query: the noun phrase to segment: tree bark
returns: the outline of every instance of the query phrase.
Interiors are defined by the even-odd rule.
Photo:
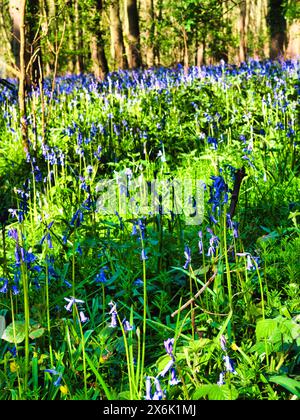
[[[145,21],[146,27],[146,34],[145,32],[146,40],[146,62],[148,67],[152,67],[154,64],[154,47],[155,25],[154,2],[154,0],[144,0]]]
[[[287,34],[288,42],[286,53],[286,58],[290,59],[295,58],[299,58],[300,56],[300,19],[294,19],[288,26]]]
[[[104,50],[102,38],[102,34],[97,33],[99,34],[92,34],[91,38],[91,42],[90,46],[91,50],[91,55],[93,66],[93,72],[96,77],[101,79],[102,80],[103,80],[108,72],[108,65]]]
[[[239,28],[240,43],[239,44],[239,61],[243,63],[246,59],[246,25],[247,5],[247,0],[243,0],[240,4]]]
[[[79,1],[75,0],[74,5],[75,30],[75,34],[76,54],[76,62],[75,66],[76,72],[77,74],[81,74],[83,71],[83,67],[82,46],[83,48],[82,41],[83,37],[80,19],[79,12]]]
[[[40,7],[39,0],[30,0],[29,15],[26,24],[28,28],[27,43],[28,44],[26,56],[29,65],[28,74],[28,78],[31,84],[35,89],[39,84],[39,82],[43,79],[42,68],[42,58],[40,42],[39,33]]]
[[[142,64],[140,49],[140,41],[139,18],[137,6],[137,0],[125,0],[126,31],[127,53],[128,65],[130,69],[134,69],[140,67]]]
[[[96,0],[96,13],[95,26],[92,31],[90,46],[91,51],[91,55],[93,66],[93,71],[96,77],[101,78],[99,79],[104,79],[109,70],[104,48],[103,35],[102,37],[101,23],[103,8],[102,0]]]
[[[283,55],[286,38],[286,22],[284,17],[283,8],[283,0],[269,0],[269,6],[268,21],[270,29],[270,33],[271,37],[270,42],[270,57],[273,59],[277,58]]]
[[[111,55],[113,62],[113,69],[123,69],[127,67],[127,61],[123,39],[122,24],[120,17],[120,9],[119,0],[111,0],[109,11],[110,13],[110,24],[111,46]]]
[[[25,20],[26,0],[20,0],[19,5],[19,21],[18,19],[19,27],[14,29],[18,30],[19,38],[19,67],[20,71],[19,86],[18,96],[19,102],[19,108],[21,129],[22,143],[26,154],[29,150],[28,137],[27,133],[26,104],[25,96],[26,94],[26,61],[25,57],[26,53],[26,48],[25,25]]]

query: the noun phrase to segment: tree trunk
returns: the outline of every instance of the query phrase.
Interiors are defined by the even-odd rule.
[[[239,28],[240,43],[239,44],[239,61],[243,63],[246,59],[246,25],[247,5],[247,0],[243,0],[240,4]]]
[[[110,12],[110,23],[111,45],[111,55],[113,62],[113,69],[119,69],[119,68],[123,69],[127,67],[127,60],[125,52],[124,42],[123,40],[122,23],[120,17],[120,9],[119,0],[111,0],[109,12]]]
[[[18,96],[19,102],[20,121],[21,127],[22,143],[26,154],[29,150],[28,137],[27,133],[26,106],[26,102],[25,98],[26,92],[26,61],[25,57],[26,53],[26,48],[25,25],[25,20],[26,0],[20,0],[19,5],[19,21],[18,19],[19,27],[14,29],[19,33],[19,67],[20,71]],[[14,23],[15,26],[15,20]]]
[[[205,43],[201,42],[197,44],[196,55],[196,65],[197,67],[201,67],[204,63],[204,44]]]
[[[154,0],[144,0],[145,17],[146,31],[146,62],[148,67],[152,67],[154,64],[154,47],[155,25],[154,2]]]
[[[15,63],[18,68],[20,67],[20,25],[21,19],[19,6],[21,1],[17,0],[10,0],[9,5],[9,11],[12,22],[12,33],[11,48],[15,59]]]
[[[283,0],[269,0],[269,8],[268,19],[270,30],[271,39],[270,40],[270,57],[273,59],[277,58],[282,55],[283,55],[286,36],[286,22],[284,17],[283,8]]]
[[[93,66],[93,71],[94,75],[102,80],[103,80],[108,72],[108,65],[104,50],[102,38],[102,34],[98,32],[99,33],[92,34],[90,46],[91,50],[91,55]]]
[[[27,40],[27,52],[26,56],[27,60],[26,65],[30,64],[28,71],[28,78],[31,85],[36,89],[40,82],[43,78],[42,69],[42,58],[40,42],[39,33],[39,22],[40,18],[39,14],[40,10],[39,0],[31,0],[30,3],[28,19],[26,19],[26,25],[28,29]]]
[[[290,59],[293,58],[299,58],[300,56],[300,19],[294,19],[288,26],[287,39],[288,37],[288,44],[286,52],[286,58]]]
[[[76,54],[76,63],[75,65],[76,73],[79,74],[83,72],[83,67],[82,46],[82,41],[83,37],[80,19],[79,14],[79,1],[75,0],[74,5],[74,9],[75,29],[75,34]]]
[[[102,0],[96,0],[96,18],[94,21],[95,26],[92,31],[90,45],[92,62],[93,64],[93,71],[96,77],[101,78],[99,79],[104,79],[109,70],[104,48],[103,35],[102,37],[101,23],[103,8]]]
[[[184,51],[183,55],[184,63],[184,74],[187,75],[189,66],[189,62],[188,45],[188,37],[185,29],[183,27],[183,41]]]
[[[127,56],[129,68],[134,69],[140,67],[142,64],[140,49],[140,40],[139,19],[137,5],[137,0],[125,0],[125,6],[126,28]]]

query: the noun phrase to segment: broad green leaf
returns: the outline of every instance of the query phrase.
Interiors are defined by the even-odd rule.
[[[273,382],[279,385],[280,385],[289,391],[293,394],[300,398],[300,382],[294,379],[290,378],[286,376],[273,376],[269,378],[270,383],[271,382]]]
[[[238,392],[236,388],[232,386],[230,387],[226,384],[220,386],[216,384],[211,384],[209,385],[203,385],[196,390],[193,395],[193,399],[196,400],[206,397],[210,400],[236,400],[238,397]]]
[[[19,344],[20,343],[25,339],[25,325],[23,321],[16,321],[13,323],[9,324],[2,334],[2,339],[11,343]]]
[[[278,323],[277,319],[263,319],[265,320],[260,320],[257,322],[256,329],[256,337],[257,341],[262,341],[260,340],[268,339],[272,336],[274,335],[274,331],[277,329]]]

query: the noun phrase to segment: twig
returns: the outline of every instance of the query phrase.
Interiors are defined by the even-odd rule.
[[[215,278],[217,274],[217,270],[216,270],[206,283],[203,286],[194,296],[194,297],[190,299],[183,305],[181,307],[171,314],[172,317],[176,316],[176,315],[187,307],[197,299],[212,282]]]

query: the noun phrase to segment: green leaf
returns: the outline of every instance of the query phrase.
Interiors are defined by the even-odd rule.
[[[40,337],[44,334],[45,330],[44,328],[37,328],[39,329],[35,329],[30,332],[29,336],[31,339],[35,339]]]
[[[273,376],[269,378],[269,381],[277,384],[280,385],[299,398],[300,398],[300,382],[294,379],[290,378],[286,376]]]
[[[1,316],[0,317],[0,337],[2,337],[2,335],[5,329],[5,317]]]
[[[11,343],[18,344],[22,342],[25,338],[25,325],[23,321],[16,321],[13,323],[9,324],[2,334],[2,339]]]
[[[257,322],[256,329],[256,337],[257,341],[261,341],[265,339],[269,339],[270,337],[274,335],[274,331],[277,329],[278,323],[277,319],[263,319],[265,320],[260,320]]]
[[[196,400],[206,397],[210,400],[235,400],[237,399],[239,394],[237,390],[234,386],[228,387],[230,386],[226,384],[220,386],[216,384],[212,384],[208,385],[203,385],[196,390],[193,395],[193,399]]]

